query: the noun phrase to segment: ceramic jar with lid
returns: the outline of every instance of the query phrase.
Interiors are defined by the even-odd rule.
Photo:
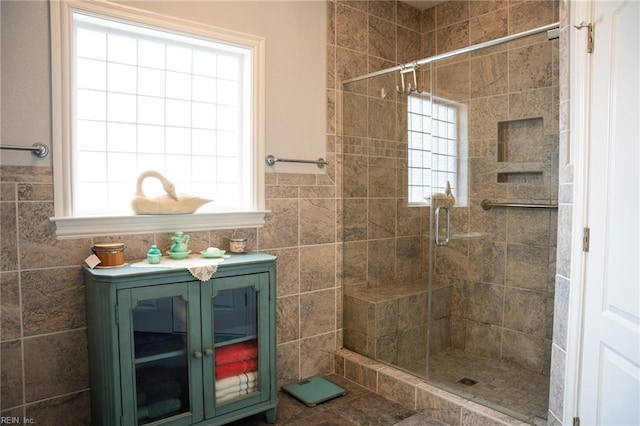
[[[147,260],[149,264],[157,264],[161,262],[162,258],[162,254],[158,247],[154,244],[150,248],[147,253]]]
[[[247,251],[247,238],[233,238],[229,239],[229,246],[230,252],[235,253],[246,253]]]

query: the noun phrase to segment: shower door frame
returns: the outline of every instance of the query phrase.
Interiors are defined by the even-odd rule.
[[[559,37],[560,22],[553,23],[515,34],[503,37],[441,54],[432,56],[370,73],[341,81],[342,87],[346,84],[368,79],[374,77],[396,72],[416,69],[422,66],[476,51],[486,48],[503,44],[548,31],[549,40]]]

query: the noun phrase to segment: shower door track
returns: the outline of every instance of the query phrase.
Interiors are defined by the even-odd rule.
[[[394,72],[417,68],[430,63],[483,49],[489,47],[495,46],[544,32],[548,32],[548,40],[558,38],[558,31],[553,31],[559,29],[559,22],[555,22],[547,25],[515,34],[503,37],[445,53],[388,68],[342,81],[342,85]]]

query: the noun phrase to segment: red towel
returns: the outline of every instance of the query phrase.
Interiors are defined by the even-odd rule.
[[[218,380],[248,372],[256,371],[258,367],[258,363],[257,358],[245,360],[228,363],[215,366],[215,379]]]
[[[257,358],[257,340],[252,340],[250,341],[242,342],[225,346],[224,347],[216,348],[215,353],[215,364],[217,365],[228,364],[234,362],[248,360]]]

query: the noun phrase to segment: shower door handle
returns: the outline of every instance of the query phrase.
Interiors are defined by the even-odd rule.
[[[436,246],[445,246],[449,243],[450,239],[450,223],[451,213],[449,207],[440,206],[435,209],[435,242]],[[446,220],[445,237],[444,241],[440,241],[440,211],[443,210],[446,212]]]

